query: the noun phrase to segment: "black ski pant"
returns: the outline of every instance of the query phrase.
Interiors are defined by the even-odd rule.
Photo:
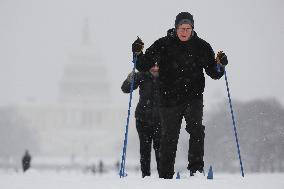
[[[203,98],[199,98],[197,99],[193,99],[186,103],[176,106],[168,107],[164,107],[160,108],[161,124],[161,128],[160,155],[160,168],[159,177],[162,178],[169,179],[173,178],[174,172],[174,167],[177,147],[181,125],[184,116],[186,123],[186,131],[190,134],[188,156],[188,169],[194,172],[198,170],[203,170],[204,162],[203,163],[204,149],[204,139],[205,135],[204,131],[205,127],[202,125],[203,109]]]
[[[152,141],[153,143],[153,148],[155,152],[158,173],[159,171],[159,158],[160,138],[160,133],[161,125],[160,121],[142,121],[138,119],[136,119],[136,128],[139,136],[140,146],[140,161],[141,165],[142,177],[149,176],[151,175],[151,170],[150,166],[151,162],[151,157]]]

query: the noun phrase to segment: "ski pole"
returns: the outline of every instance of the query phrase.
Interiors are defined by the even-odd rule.
[[[120,178],[124,177],[126,176],[125,171],[126,154],[128,138],[128,130],[130,114],[131,104],[132,99],[132,95],[134,83],[135,72],[137,59],[137,55],[135,54],[133,54],[133,61],[132,61],[134,64],[132,74],[133,72],[133,76],[131,80],[130,89],[130,94],[128,110],[128,114],[126,123],[125,132],[123,147],[122,154],[122,158],[120,170]]]
[[[229,88],[227,74],[225,68],[224,69],[224,73],[225,77],[226,85],[228,96],[230,107],[232,119],[234,132],[237,146],[237,150],[240,163],[241,169],[241,173],[244,178],[244,173],[242,161],[241,156],[239,143],[238,138],[236,127],[235,119],[233,109],[231,97]],[[220,66],[218,63],[218,67]],[[219,67],[218,69],[220,69]]]

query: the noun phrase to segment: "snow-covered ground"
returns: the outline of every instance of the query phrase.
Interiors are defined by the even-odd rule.
[[[170,180],[158,179],[156,174],[149,178],[141,179],[139,173],[129,173],[129,176],[121,179],[114,173],[110,173],[102,175],[95,175],[78,172],[64,172],[46,171],[42,172],[31,170],[24,174],[19,172],[9,171],[0,171],[0,188],[3,189],[141,189],[176,189],[174,188],[183,189],[181,188],[188,189],[192,188],[197,189],[272,189],[284,189],[284,173],[268,174],[270,173],[256,174],[246,174],[243,179],[239,174],[222,174],[214,173],[214,180],[208,180],[202,175],[198,175],[194,177],[189,177],[187,173],[181,173],[181,179],[174,179]]]

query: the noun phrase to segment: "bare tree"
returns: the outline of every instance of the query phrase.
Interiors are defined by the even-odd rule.
[[[264,100],[256,100],[248,102],[243,102],[235,101],[233,105],[235,109],[237,127],[240,143],[242,157],[246,171],[257,172],[266,172],[283,171],[284,155],[284,110],[280,103],[274,99],[268,99]],[[239,171],[239,163],[236,146],[229,109],[227,102],[220,104],[220,109],[211,114],[210,118],[206,124],[206,152],[205,158],[207,162],[213,165],[218,171]]]

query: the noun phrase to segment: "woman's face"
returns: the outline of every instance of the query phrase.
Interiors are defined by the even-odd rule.
[[[184,42],[189,40],[191,36],[192,32],[192,26],[189,24],[181,24],[181,26],[180,24],[176,30],[177,34],[177,35],[181,42],[182,41]]]
[[[150,72],[153,76],[157,77],[159,74],[159,67],[156,63],[150,70]]]
[[[159,67],[156,63],[150,70],[150,71],[157,72],[159,71]]]

